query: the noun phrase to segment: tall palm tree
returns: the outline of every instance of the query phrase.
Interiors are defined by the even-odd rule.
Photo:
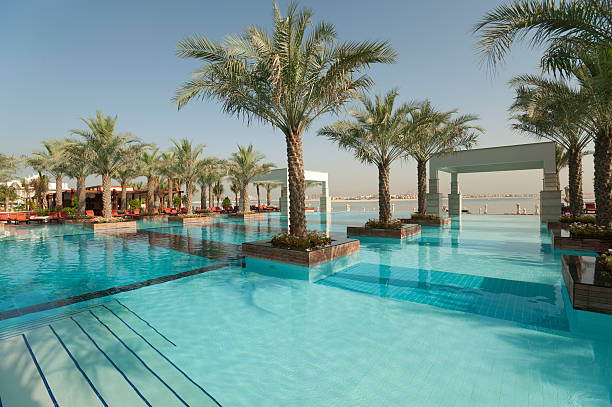
[[[57,140],[53,141],[42,141],[43,149],[33,151],[32,156],[28,161],[30,166],[41,169],[55,178],[56,187],[55,200],[55,209],[59,211],[63,208],[63,191],[62,187],[63,181],[63,174],[65,173],[67,162],[64,157],[65,141],[61,140]]]
[[[530,75],[523,75],[512,80],[511,85],[515,87],[516,95],[511,111],[516,113],[512,116],[517,122],[512,125],[514,129],[542,138],[553,141],[565,150],[569,172],[569,189],[570,211],[573,216],[581,216],[583,212],[582,177],[582,156],[586,148],[591,141],[591,137],[583,128],[582,124],[586,113],[584,96],[580,91],[573,88],[564,80],[552,80]]]
[[[182,58],[195,58],[204,62],[203,67],[196,71],[192,79],[184,83],[178,90],[174,98],[180,109],[191,100],[204,98],[221,101],[224,112],[234,116],[269,123],[281,131],[286,140],[290,199],[290,233],[294,236],[304,236],[306,232],[305,195],[302,136],[315,119],[328,112],[336,112],[360,90],[370,86],[373,80],[362,72],[374,63],[391,63],[395,61],[396,54],[385,41],[374,41],[341,43],[337,41],[334,26],[325,22],[313,25],[311,9],[299,9],[296,3],[290,2],[285,17],[274,2],[274,28],[271,34],[258,26],[249,26],[242,35],[229,37],[217,43],[197,34],[178,42],[178,56]]]
[[[249,212],[250,208],[248,197],[248,184],[256,177],[270,171],[275,165],[272,163],[261,163],[265,155],[254,149],[252,144],[246,146],[238,145],[238,151],[234,153],[228,161],[228,175],[237,182],[240,188],[240,210]]]
[[[155,192],[157,188],[159,179],[158,177],[159,173],[160,163],[158,152],[160,148],[152,147],[149,149],[144,149],[141,153],[138,161],[139,173],[147,179],[147,188],[146,207],[148,212],[152,212],[155,205]]]
[[[7,182],[13,177],[18,160],[13,157],[0,153],[0,182]]]
[[[418,209],[418,213],[422,214],[426,213],[427,173],[427,163],[433,157],[441,154],[450,153],[456,150],[470,148],[477,143],[478,134],[484,132],[481,128],[470,123],[479,119],[477,115],[462,115],[454,117],[456,110],[441,112],[434,108],[428,100],[420,104],[416,110],[411,111],[410,117],[407,121],[406,134],[407,143],[406,156],[411,156],[417,163]]]
[[[405,144],[404,130],[406,125],[405,120],[413,107],[407,104],[399,106],[394,106],[398,94],[397,90],[390,90],[385,96],[377,95],[374,99],[370,99],[365,95],[361,95],[359,99],[364,107],[348,112],[354,120],[344,120],[322,128],[317,133],[337,143],[340,148],[353,151],[355,158],[365,163],[377,166],[379,178],[379,221],[386,223],[391,223],[390,188],[389,181],[390,165],[404,154]]]
[[[176,176],[176,160],[175,155],[171,152],[164,152],[160,154],[159,161],[160,163],[159,168],[159,172],[161,176],[165,176],[167,179],[167,188],[168,192],[167,196],[168,208],[173,208],[173,191],[175,187],[174,183],[174,179]]]
[[[235,205],[237,206],[239,205],[238,200],[238,195],[241,191],[240,182],[239,180],[232,180],[232,182],[230,186],[230,189],[235,196]]]
[[[266,192],[266,198],[267,206],[271,206],[271,190],[277,187],[281,185],[279,184],[271,183],[267,183],[265,184]]]
[[[102,176],[104,219],[111,219],[111,176],[124,164],[134,159],[134,151],[139,151],[141,147],[141,143],[139,139],[128,133],[115,133],[115,129],[118,117],[104,116],[101,111],[96,111],[96,117],[87,119],[81,118],[88,128],[84,130],[76,129],[72,130],[73,134],[81,136],[87,144],[87,156],[92,168],[92,172]]]
[[[223,194],[224,188],[223,183],[222,185],[221,180],[217,180],[213,186],[212,191],[213,192],[217,202],[217,206],[219,206],[221,195]]]
[[[92,174],[92,170],[88,158],[87,160],[88,148],[87,143],[81,140],[69,139],[66,142],[64,149],[64,159],[66,163],[65,173],[70,177],[76,179],[77,183],[77,210],[79,215],[85,215],[86,211],[86,177]]]
[[[558,73],[577,80],[589,98],[588,106],[591,112],[586,122],[586,129],[593,137],[595,146],[594,157],[594,186],[597,209],[597,223],[601,226],[612,228],[612,37],[612,3],[608,0],[574,0],[561,2],[542,0],[538,1],[533,0],[500,6],[488,13],[474,28],[474,32],[480,34],[478,45],[483,56],[493,66],[504,60],[516,38],[521,39],[532,33],[532,44],[538,46],[544,45],[545,50],[541,62],[542,71]]]
[[[121,203],[120,210],[126,211],[127,207],[127,188],[128,184],[138,176],[138,172],[137,163],[133,161],[126,162],[118,168],[113,175],[113,176],[119,183],[121,187],[120,199]]]
[[[558,190],[561,190],[561,184],[559,176],[561,170],[567,167],[569,159],[568,152],[564,147],[555,144],[555,159],[557,178],[556,182]]]
[[[0,197],[4,197],[4,211],[10,211],[9,207],[10,203],[17,199],[18,195],[17,194],[17,190],[19,186],[17,183],[4,183],[0,185]]]
[[[259,208],[261,206],[261,202],[260,187],[265,187],[265,184],[260,182],[258,182],[254,184],[256,188],[257,200],[257,204]]]
[[[176,173],[186,185],[187,207],[187,214],[192,214],[193,190],[193,183],[204,170],[207,166],[212,164],[216,160],[211,158],[205,158],[201,157],[205,145],[193,145],[192,141],[185,139],[179,141],[171,140],[174,145],[172,151],[176,158]]]

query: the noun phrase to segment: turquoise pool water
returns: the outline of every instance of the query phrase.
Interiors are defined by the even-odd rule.
[[[199,269],[208,271],[67,306],[0,321],[0,352],[17,356],[0,363],[0,401],[7,406],[27,393],[25,405],[53,405],[48,388],[59,405],[159,405],[290,406],[608,406],[612,404],[612,317],[572,310],[561,276],[560,253],[554,251],[536,216],[465,216],[449,228],[423,228],[422,233],[399,242],[383,239],[362,239],[358,261],[314,283],[265,274],[239,257],[239,245],[246,240],[264,239],[285,228],[287,222],[274,214],[262,221],[237,222],[218,218],[209,226],[168,227],[163,221],[141,224],[137,233],[122,236],[85,234],[76,227],[31,228],[0,243],[5,260],[0,266],[0,311]],[[309,228],[344,234],[348,224],[360,224],[374,213],[337,213],[328,220],[309,214]],[[9,379],[16,365],[22,377],[45,377],[48,387]],[[70,386],[67,377],[81,381]]]

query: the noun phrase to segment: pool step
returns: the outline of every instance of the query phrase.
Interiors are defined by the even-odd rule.
[[[215,406],[219,405],[203,388],[171,361],[166,353],[177,345],[120,302],[111,302],[82,312],[72,316],[0,341],[0,407],[45,406]]]

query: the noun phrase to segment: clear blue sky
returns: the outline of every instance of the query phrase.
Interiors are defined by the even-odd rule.
[[[272,19],[272,2],[258,0],[218,2],[196,1],[123,1],[30,0],[1,3],[0,8],[0,112],[2,153],[25,154],[38,147],[41,140],[66,137],[70,128],[81,127],[78,116],[91,117],[98,108],[106,114],[119,114],[119,131],[128,131],[165,149],[170,145],[169,139],[187,137],[206,144],[208,154],[226,158],[237,145],[251,143],[279,166],[285,166],[285,144],[282,135],[268,126],[247,124],[221,113],[218,105],[210,102],[194,102],[179,112],[170,100],[176,88],[199,63],[180,59],[173,55],[177,41],[197,32],[214,40],[240,31],[250,23],[270,27]],[[436,2],[418,1],[332,1],[310,0],[299,3],[313,8],[315,22],[324,19],[334,24],[341,40],[388,40],[399,54],[397,64],[375,67],[369,71],[375,82],[372,92],[384,92],[393,86],[399,88],[401,99],[408,101],[428,98],[441,109],[459,108],[460,112],[478,114],[487,133],[480,140],[481,147],[529,142],[530,138],[511,132],[507,109],[514,95],[506,83],[513,75],[537,71],[538,52],[517,46],[505,65],[494,76],[480,66],[470,29],[474,23],[498,2],[487,0],[473,0]],[[334,195],[377,191],[377,170],[354,161],[350,153],[340,151],[326,140],[315,135],[318,126],[338,119],[329,114],[304,136],[305,168],[330,172],[331,191]],[[541,171],[463,176],[462,191],[469,193],[497,192],[534,193],[541,189]],[[414,162],[403,162],[392,167],[391,184],[393,194],[416,190],[416,175]],[[592,193],[592,159],[585,161],[585,193]],[[443,179],[443,189],[448,189],[447,180]]]

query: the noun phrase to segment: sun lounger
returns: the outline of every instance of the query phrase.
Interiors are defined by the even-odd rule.
[[[15,224],[24,223],[28,223],[28,217],[26,213],[11,213],[10,216],[11,222],[12,220]]]
[[[0,213],[0,222],[4,222],[9,223],[10,221],[9,214],[7,213]]]
[[[174,215],[178,214],[177,210],[174,208],[171,209],[171,214]]]
[[[86,210],[86,215],[93,218],[94,218],[98,217],[95,215],[93,210]]]
[[[111,216],[114,217],[119,217],[118,211],[116,210],[111,210]]]
[[[584,212],[587,213],[592,213],[592,214],[596,213],[596,205],[593,203],[585,203],[585,208]]]
[[[164,208],[164,213],[169,215],[170,213],[171,215],[171,209],[169,208]]]

